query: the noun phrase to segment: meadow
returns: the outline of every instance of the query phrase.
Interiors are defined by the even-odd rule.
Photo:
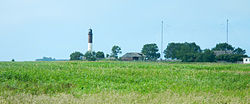
[[[84,61],[67,61],[63,62],[0,62],[0,103],[31,103],[35,104],[54,103],[81,103],[85,104],[98,103],[146,103],[150,104],[169,103],[205,103],[212,104],[217,103],[225,104],[230,103],[241,104],[245,104],[249,103],[250,64],[207,63],[180,63],[158,62],[131,62],[109,61],[86,62]]]

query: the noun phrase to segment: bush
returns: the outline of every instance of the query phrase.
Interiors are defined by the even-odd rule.
[[[93,52],[89,51],[87,51],[84,56],[85,56],[86,60],[91,61],[96,61],[96,54],[93,50]]]
[[[214,52],[208,49],[206,49],[201,53],[197,54],[196,60],[194,61],[199,62],[215,62],[215,56]]]
[[[96,58],[101,59],[105,58],[104,52],[98,51],[96,54]]]
[[[75,52],[71,54],[70,55],[70,60],[81,60],[83,56],[83,54],[79,52]]]
[[[232,62],[243,61],[243,58],[246,57],[247,57],[247,55],[233,54],[225,54],[217,56],[216,55],[216,60],[219,61],[223,61]]]

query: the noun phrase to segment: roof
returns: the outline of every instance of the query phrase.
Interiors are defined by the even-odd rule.
[[[129,52],[131,53],[127,53],[121,57],[125,58],[124,57],[130,58],[135,57],[141,57],[145,56],[141,53],[133,52]]]
[[[218,51],[214,51],[214,52],[216,56],[226,54],[233,54],[233,51],[229,50],[224,51],[222,50],[216,50]]]

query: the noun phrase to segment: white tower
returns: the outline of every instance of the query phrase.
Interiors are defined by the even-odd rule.
[[[88,51],[92,51],[92,47],[93,37],[92,29],[89,29],[88,38]]]

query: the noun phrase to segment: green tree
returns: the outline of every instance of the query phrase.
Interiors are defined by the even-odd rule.
[[[85,56],[86,60],[91,61],[95,61],[96,59],[96,53],[93,51],[87,51],[84,56]]]
[[[244,54],[246,53],[246,51],[240,48],[239,47],[235,49],[232,45],[225,43],[220,43],[218,44],[217,44],[215,48],[211,49],[214,51],[232,51],[232,53],[228,54],[223,54],[216,56],[216,61],[220,61],[233,62],[242,61],[243,58],[248,56]]]
[[[185,53],[187,54],[183,54],[183,56],[181,58],[182,61],[185,62],[195,62],[197,55],[195,54],[189,53]]]
[[[233,54],[225,54],[217,56],[216,55],[216,59],[217,61],[221,61],[232,62],[243,61],[243,58],[246,57],[247,57],[247,55]]]
[[[79,52],[73,52],[75,53],[71,53],[70,56],[70,60],[81,60],[83,56],[83,54]]]
[[[165,53],[164,57],[167,58],[177,59],[177,54],[181,47],[179,46],[182,44],[178,43],[169,43],[167,47],[164,51],[164,55]]]
[[[234,54],[244,55],[246,52],[246,51],[238,47],[238,48],[233,51]]]
[[[233,51],[234,49],[234,47],[231,47],[233,46],[227,43],[220,43],[215,45],[217,46],[212,49],[214,51]]]
[[[103,59],[101,58],[105,58],[104,52],[98,51],[96,54],[96,58]]]
[[[160,56],[160,53],[158,53],[159,50],[157,45],[154,43],[150,44],[145,44],[143,47],[141,52],[145,55],[145,59],[148,60],[152,60],[153,61],[157,60]]]
[[[106,58],[107,58],[111,55],[108,54],[106,54]]]
[[[15,60],[13,59],[10,61],[15,62]]]
[[[215,62],[215,56],[214,52],[208,49],[206,49],[201,53],[197,54],[196,60],[194,61],[199,62]]]
[[[167,47],[164,51],[164,57],[167,58],[175,59],[179,59],[185,62],[192,62],[196,60],[197,54],[201,53],[202,51],[199,46],[194,43],[190,43],[184,42],[186,43],[169,43]]]
[[[114,45],[111,50],[112,52],[110,57],[116,57],[114,58],[118,59],[118,54],[121,54],[122,52],[120,47],[115,45]]]

